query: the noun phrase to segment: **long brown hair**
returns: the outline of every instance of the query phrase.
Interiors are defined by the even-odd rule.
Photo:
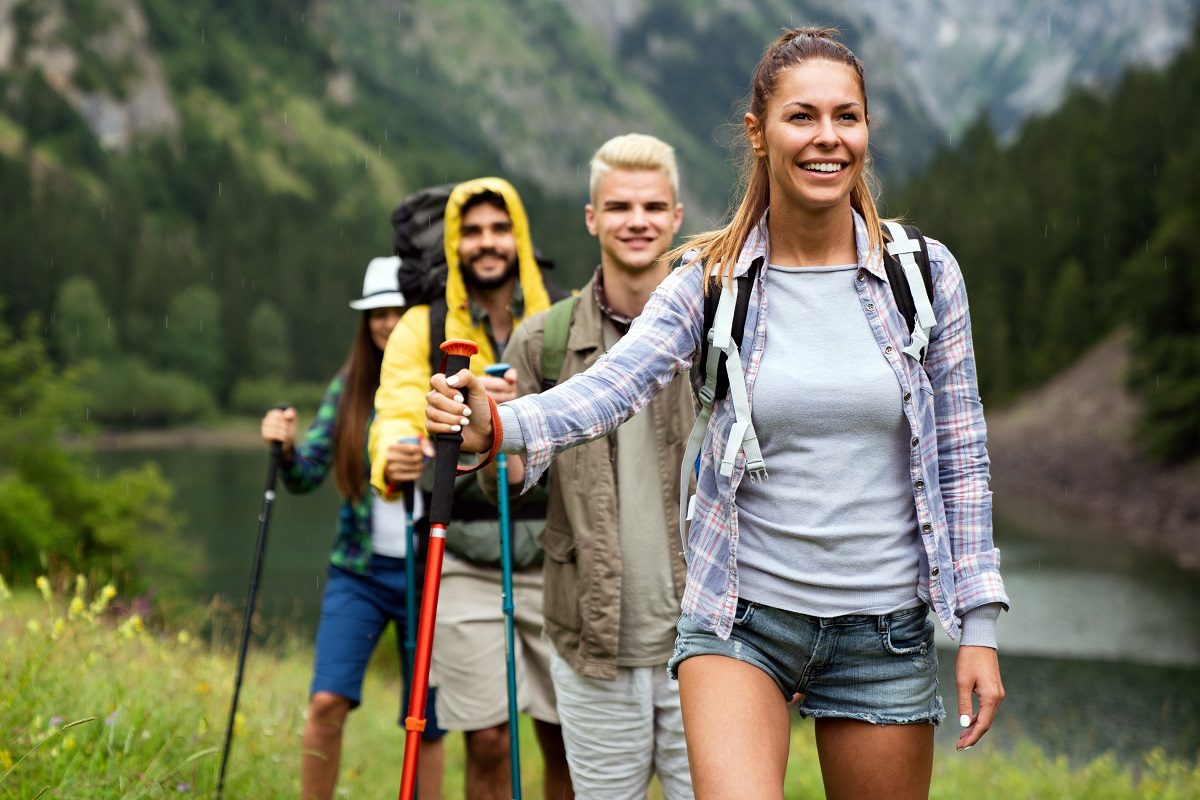
[[[744,125],[740,130],[742,154],[741,183],[744,189],[742,198],[729,223],[723,227],[696,236],[662,256],[670,263],[692,249],[699,249],[699,257],[689,263],[703,263],[706,293],[716,278],[729,284],[740,252],[751,232],[769,207],[770,193],[767,159],[756,155],[750,146]],[[764,122],[767,103],[775,89],[780,72],[809,60],[825,60],[848,65],[854,70],[864,99],[864,111],[867,117],[867,95],[863,65],[850,49],[835,38],[841,33],[835,27],[800,27],[787,30],[766,49],[755,71],[746,103],[746,111]],[[850,194],[852,207],[865,218],[871,250],[876,251],[882,247],[883,231],[874,197],[875,184],[869,158]]]
[[[378,386],[383,354],[373,342],[369,327],[369,311],[361,313],[361,322],[346,360],[341,370],[343,386],[333,430],[333,463],[336,485],[340,493],[354,502],[360,501],[366,492],[366,433]]]

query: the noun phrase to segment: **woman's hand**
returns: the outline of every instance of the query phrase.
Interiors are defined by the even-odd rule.
[[[426,419],[428,432],[432,435],[461,432],[462,438],[461,450],[467,452],[485,452],[490,449],[493,437],[490,409],[486,393],[481,386],[478,378],[466,368],[449,377],[439,374],[433,375],[430,382],[432,389],[427,395]]]
[[[397,441],[389,445],[386,457],[385,468],[385,476],[390,484],[399,484],[419,480],[424,464],[424,454],[422,445],[416,442]]]
[[[959,646],[956,661],[956,676],[960,722],[965,717],[967,721],[955,747],[961,751],[975,745],[991,727],[998,707],[1005,695],[1001,680],[997,653],[994,648],[981,646]],[[979,698],[979,713],[973,713],[972,694]]]
[[[282,444],[283,455],[287,458],[291,457],[297,417],[295,409],[289,407],[285,409],[272,408],[263,418],[260,425],[260,435],[267,444],[278,441]]]

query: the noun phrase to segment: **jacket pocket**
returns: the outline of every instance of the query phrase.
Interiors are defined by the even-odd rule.
[[[579,584],[576,546],[572,532],[564,528],[547,524],[542,535],[542,544],[545,556],[543,609],[545,620],[555,626],[574,632],[580,631]]]

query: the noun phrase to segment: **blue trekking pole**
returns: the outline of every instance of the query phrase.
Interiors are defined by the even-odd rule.
[[[513,800],[522,800],[519,746],[517,684],[516,678],[514,618],[515,608],[513,600],[511,534],[508,489],[508,475],[506,455],[502,451],[496,456],[502,577],[502,610],[505,617],[505,646],[509,719],[511,784]],[[486,368],[486,374],[501,378],[511,367],[506,363],[498,363]]]

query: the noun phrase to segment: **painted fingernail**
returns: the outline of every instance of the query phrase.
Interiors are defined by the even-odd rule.
[[[465,426],[469,425],[470,420],[466,417],[465,416],[460,419],[460,424],[461,426]]]
[[[462,428],[458,425],[452,425],[449,429],[453,432],[460,432]]]
[[[451,386],[455,386],[459,384],[459,379],[457,375],[450,377],[446,380],[447,385]]]
[[[471,416],[473,410],[468,407],[463,410],[463,415],[467,417]]]
[[[970,723],[970,716],[966,714],[962,714],[959,719],[960,725],[961,727],[965,728],[969,727]]]
[[[461,394],[460,394],[455,394],[453,399],[457,402],[462,403],[464,398]]]

